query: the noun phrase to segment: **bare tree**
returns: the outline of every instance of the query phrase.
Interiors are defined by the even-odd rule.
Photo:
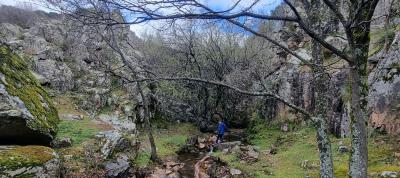
[[[131,14],[133,18],[123,22],[116,20],[105,14],[101,8],[96,8],[89,14],[85,16],[81,16],[82,20],[85,24],[91,24],[113,26],[127,24],[136,24],[154,20],[200,19],[219,19],[227,21],[253,34],[261,37],[302,61],[304,63],[311,66],[320,66],[323,64],[312,63],[289,49],[284,45],[264,34],[260,33],[255,29],[239,20],[242,18],[255,19],[263,21],[284,21],[298,24],[303,31],[308,35],[317,43],[348,63],[350,68],[349,81],[349,85],[351,89],[351,95],[350,99],[351,107],[350,113],[352,134],[352,147],[349,173],[351,177],[367,177],[367,164],[368,160],[366,127],[367,117],[367,112],[366,112],[368,88],[367,79],[368,73],[367,66],[370,26],[375,8],[379,0],[350,0],[345,2],[348,6],[348,10],[347,14],[343,14],[340,7],[330,0],[323,0],[323,4],[326,5],[343,27],[345,34],[349,51],[343,51],[335,47],[324,40],[324,35],[315,30],[309,25],[304,15],[299,12],[298,8],[294,6],[292,1],[284,0],[284,2],[291,11],[291,16],[275,16],[256,12],[253,8],[261,1],[256,0],[246,7],[239,7],[241,0],[239,0],[226,10],[218,11],[197,0],[185,0],[181,1],[171,0],[152,1],[136,0],[85,0],[79,3],[75,0],[64,0],[59,6],[61,10],[76,17],[75,11],[83,8],[104,6],[108,6],[125,11]],[[296,106],[273,94],[269,93],[268,95],[277,99],[311,118],[311,114]],[[310,1],[301,1],[306,5],[310,5]],[[248,94],[259,95],[254,93],[243,92]],[[332,177],[331,172],[326,177]],[[321,155],[321,163],[323,158]]]

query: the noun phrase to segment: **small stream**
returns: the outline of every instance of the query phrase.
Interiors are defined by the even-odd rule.
[[[194,176],[194,168],[195,164],[208,154],[210,154],[207,152],[191,152],[187,153],[180,153],[177,158],[179,162],[184,163],[184,167],[179,171],[181,174],[183,178],[193,178]],[[237,133],[235,132],[230,133],[224,136],[224,142],[241,141],[242,139],[242,133],[240,133],[241,131]]]
[[[202,152],[200,153],[183,153],[179,154],[177,159],[181,162],[184,163],[184,167],[179,171],[181,174],[183,178],[193,178],[194,176],[194,168],[195,164],[203,158],[207,153]]]

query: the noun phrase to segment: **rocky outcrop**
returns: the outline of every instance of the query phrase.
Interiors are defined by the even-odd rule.
[[[60,177],[60,161],[55,151],[50,148],[42,146],[0,146],[0,178],[17,177],[27,177],[50,178],[55,178]]]
[[[369,103],[368,104],[371,112],[370,117],[370,122],[373,128],[381,129],[383,131],[394,134],[400,133],[400,49],[400,32],[398,32],[395,37],[395,38],[388,52],[382,51],[383,54],[376,54],[379,56],[383,56],[376,65],[376,66],[372,73],[369,75],[370,91],[368,98]]]
[[[25,144],[41,144],[48,145],[55,135],[57,130],[57,124],[59,120],[57,112],[52,103],[50,98],[44,88],[41,87],[28,69],[24,60],[14,53],[6,46],[2,45],[0,48],[0,127],[0,143]]]

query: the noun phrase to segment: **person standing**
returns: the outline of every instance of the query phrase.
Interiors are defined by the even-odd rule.
[[[223,137],[226,130],[226,126],[222,118],[219,118],[219,121],[217,131],[217,138],[216,143],[221,143],[223,141]]]

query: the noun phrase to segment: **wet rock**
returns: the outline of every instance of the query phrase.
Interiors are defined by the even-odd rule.
[[[218,150],[231,149],[236,146],[240,145],[242,143],[239,141],[236,141],[232,142],[226,142],[220,143],[216,145],[215,146],[216,149]]]
[[[178,163],[171,161],[166,161],[168,162],[164,163],[163,168],[157,167],[155,169],[149,176],[146,177],[151,178],[180,178],[182,177],[180,173],[179,174],[179,170],[183,168],[183,164]]]
[[[167,160],[169,161],[166,161],[163,165],[165,168],[173,172],[177,172],[181,169],[182,169],[184,165],[183,163],[178,163],[173,161]]]
[[[219,158],[210,156],[203,157],[200,161],[195,164],[195,178],[199,178],[216,177],[233,177],[227,164],[221,160]]]
[[[343,154],[349,152],[349,150],[347,146],[343,146],[343,144],[341,147],[340,145],[338,149],[339,153]]]
[[[65,138],[57,138],[51,142],[51,146],[54,148],[63,148],[72,146],[72,139],[67,137],[63,137]]]
[[[127,176],[130,166],[129,160],[127,155],[122,154],[117,156],[116,160],[112,162],[106,163],[105,168],[106,172],[108,177],[112,178],[117,177],[122,177]]]
[[[230,172],[233,176],[242,174],[242,172],[240,170],[236,169],[230,169]]]
[[[51,178],[60,177],[60,162],[58,156],[56,152],[50,148],[42,146],[0,146],[0,178],[17,177],[28,177]]]
[[[380,177],[387,178],[397,178],[398,175],[400,175],[396,172],[388,171],[383,171],[380,175]]]

